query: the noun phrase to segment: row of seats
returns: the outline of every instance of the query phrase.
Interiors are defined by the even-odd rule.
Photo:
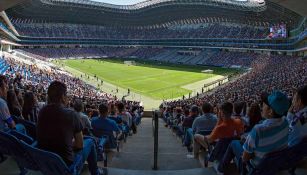
[[[241,67],[250,67],[253,62],[261,55],[255,53],[235,52],[220,51],[216,49],[194,50],[194,52],[198,54],[184,55],[180,54],[180,50],[178,49],[147,48],[131,48],[109,47],[103,47],[99,48],[33,48],[29,49],[25,48],[16,50],[34,58],[45,60],[51,59],[80,58],[96,58],[107,57],[111,58],[115,57],[124,58],[144,60],[155,61],[178,64],[205,65],[224,67],[230,67],[234,66]],[[185,51],[193,53],[193,50],[188,50]]]
[[[239,159],[234,158],[234,162],[238,168],[240,174],[245,175],[272,175],[277,174],[281,171],[287,170],[290,174],[294,175],[297,167],[299,163],[307,157],[307,152],[306,148],[307,144],[307,137],[298,144],[292,147],[288,147],[284,149],[266,154],[257,166],[251,163],[247,162],[246,163]],[[162,117],[166,124],[175,133],[177,137],[181,138],[183,146],[187,147],[189,152],[193,151],[194,134],[200,134],[206,136],[211,134],[212,130],[199,130],[196,132],[191,128],[179,125],[178,118],[174,117],[164,112],[161,117]],[[203,156],[201,160],[205,161],[201,164],[207,168],[211,162],[220,162],[224,159],[224,155],[232,141],[238,140],[242,139],[239,137],[233,137],[229,138],[220,139],[213,143],[207,148],[203,148],[206,154],[201,155]],[[184,116],[182,120],[186,119],[191,116]],[[180,132],[180,126],[182,130]],[[229,172],[224,174],[229,174]]]
[[[269,28],[262,27],[256,28],[252,26],[238,25],[231,24],[225,25],[220,24],[216,23],[210,23],[194,28],[166,27],[154,29],[147,29],[145,28],[141,29],[137,28],[133,29],[129,28],[116,28],[94,25],[77,24],[61,23],[32,23],[29,21],[23,21],[12,19],[13,24],[19,33],[23,36],[38,37],[61,38],[92,38],[115,39],[150,39],[173,38],[229,38],[252,39],[263,39],[267,37],[269,33]]]
[[[76,175],[80,174],[83,166],[83,162],[81,156],[76,159],[72,166],[68,167],[61,157],[54,153],[46,151],[36,148],[35,142],[29,144],[23,141],[22,138],[15,137],[14,135],[4,132],[0,131],[0,152],[5,155],[10,156],[15,160],[18,165],[19,169],[21,170],[20,174],[26,174],[28,170],[39,171],[46,175],[62,174],[63,175]],[[105,142],[100,142],[99,148],[102,147]]]
[[[40,171],[44,174],[80,174],[84,161],[80,161],[78,157],[75,161],[70,168],[63,162],[66,162],[62,155],[46,151],[47,149],[39,149],[37,143],[39,139],[38,124],[40,111],[49,104],[46,100],[47,89],[50,83],[59,80],[56,82],[64,82],[68,92],[73,91],[71,96],[68,97],[70,110],[74,109],[81,121],[82,115],[90,123],[91,118],[101,118],[97,110],[99,104],[107,102],[115,104],[120,102],[103,94],[99,95],[100,91],[78,79],[72,77],[66,74],[60,73],[55,70],[46,70],[35,65],[28,65],[12,58],[4,58],[0,59],[0,64],[10,67],[5,72],[5,76],[1,75],[2,84],[0,88],[7,93],[7,98],[1,97],[3,104],[1,110],[6,110],[14,123],[10,126],[10,120],[1,115],[1,126],[0,130],[4,136],[0,138],[0,158],[4,160],[4,156],[11,156],[17,162],[21,174],[26,174],[28,170]],[[98,160],[104,162],[104,167],[108,167],[108,151],[113,148],[119,151],[119,142],[123,143],[132,132],[133,128],[123,126],[122,132],[125,134],[120,138],[114,137],[113,132],[100,130],[98,134],[96,129],[87,126],[82,122],[83,131],[84,139],[92,139],[95,144]],[[124,104],[123,109],[129,109],[138,106],[139,102],[123,101]],[[77,103],[82,105],[78,109],[72,104]],[[10,146],[13,143],[8,140],[13,140],[17,148]],[[79,97],[73,96],[78,93],[84,93]],[[13,128],[16,123],[16,131],[7,129]],[[31,165],[24,163],[25,158]],[[28,103],[32,104],[29,111]],[[140,124],[140,118],[138,118],[137,123]]]

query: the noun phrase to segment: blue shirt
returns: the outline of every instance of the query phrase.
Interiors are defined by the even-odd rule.
[[[99,117],[94,117],[92,120],[91,124],[93,129],[94,133],[109,132],[120,132],[119,128],[115,121],[107,118]],[[97,136],[96,133],[95,135]]]
[[[206,113],[202,116],[200,116],[195,119],[192,125],[192,131],[193,129],[194,133],[196,133],[202,130],[213,130],[217,122],[217,118],[214,114],[208,113]]]
[[[0,131],[4,131],[4,130],[8,129],[7,122],[10,120],[12,120],[8,107],[6,101],[1,98],[0,99]]]
[[[288,112],[287,119],[290,125],[289,142],[289,146],[293,146],[299,143],[303,138],[307,136],[307,123],[302,123],[300,120],[301,119],[295,119],[298,117],[305,120],[307,122],[307,107],[305,107],[294,115],[295,114],[289,113]]]
[[[263,123],[255,125],[247,137],[247,139],[243,146],[243,149],[247,152],[251,154],[254,154],[256,156],[250,161],[255,165],[257,165],[262,158],[268,153],[280,150],[287,147],[288,143],[289,125],[286,119],[282,118],[280,119],[266,119]]]

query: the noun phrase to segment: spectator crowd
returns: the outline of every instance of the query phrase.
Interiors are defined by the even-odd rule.
[[[40,68],[36,65],[29,65],[15,58],[1,58],[3,73],[0,77],[0,132],[15,133],[17,138],[21,139],[30,137],[32,139],[37,141],[37,148],[58,154],[69,167],[74,165],[77,159],[81,158],[83,163],[87,160],[90,174],[104,174],[103,170],[97,166],[97,161],[103,160],[99,147],[104,139],[108,141],[103,145],[106,150],[119,149],[120,144],[130,136],[137,131],[137,126],[141,121],[143,110],[139,103],[134,101],[118,100],[115,96],[105,93],[86,83],[63,72],[57,70]],[[0,161],[5,161],[6,157],[0,152]],[[30,125],[36,128],[34,131],[27,127]],[[77,171],[81,171],[82,167],[81,165]],[[24,169],[20,169],[22,173]]]
[[[193,153],[191,157],[197,158],[204,153],[205,166],[208,166],[208,162],[212,161],[214,167],[218,174],[230,174],[227,170],[231,162],[235,162],[239,172],[247,171],[245,165],[250,165],[254,167],[260,166],[261,161],[270,153],[279,151],[283,151],[286,157],[286,150],[299,144],[307,136],[306,131],[307,127],[306,123],[307,115],[307,63],[304,59],[288,56],[275,55],[267,56],[263,55],[253,62],[249,72],[234,81],[222,86],[211,92],[188,99],[161,103],[160,107],[162,116],[167,126],[171,128],[182,140],[183,145],[187,147],[189,152]]]
[[[183,145],[192,153],[191,157],[197,158],[204,153],[206,167],[209,161],[214,161],[214,167],[218,174],[227,174],[227,168],[233,160],[236,164],[239,171],[243,171],[246,164],[258,166],[267,154],[277,151],[281,151],[299,145],[306,136],[307,126],[307,62],[301,58],[281,55],[263,55],[249,54],[256,57],[247,63],[251,69],[245,74],[230,82],[215,89],[211,92],[187,99],[165,102],[160,105],[161,115],[167,126],[171,128],[182,140]],[[13,130],[21,134],[32,137],[37,141],[37,148],[58,154],[68,166],[72,166],[77,158],[81,156],[82,162],[87,161],[90,174],[103,174],[102,169],[97,166],[97,161],[101,160],[102,155],[99,148],[106,135],[108,141],[105,147],[109,149],[118,149],[118,145],[130,135],[137,132],[137,126],[141,121],[143,109],[138,102],[130,101],[119,101],[115,96],[100,91],[78,79],[56,69],[41,68],[36,65],[29,65],[13,58],[6,57],[0,60],[0,71],[4,75],[0,75],[0,131],[9,133]],[[37,128],[34,135],[20,121],[29,121]],[[218,64],[228,64],[226,59],[218,59]],[[5,156],[0,153],[0,160],[5,161]],[[144,53],[143,49],[137,53]],[[232,53],[228,55],[235,57]],[[220,150],[215,152],[211,150]]]
[[[173,38],[171,39],[188,38],[229,38],[252,39],[263,39],[267,37],[269,33],[269,29],[264,27],[255,28],[255,26],[249,26],[233,24],[231,25],[225,25],[218,23],[205,23],[204,25],[196,24],[176,25],[172,26],[155,28],[141,27],[135,28],[131,27],[115,28],[96,25],[80,24],[58,23],[37,23],[26,20],[12,19],[13,23],[17,30],[22,36],[48,38],[70,38],[103,39],[166,39]]]

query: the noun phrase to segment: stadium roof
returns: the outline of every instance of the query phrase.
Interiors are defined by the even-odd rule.
[[[213,6],[223,6],[226,8],[249,11],[261,11],[265,9],[265,4],[264,0],[185,0],[181,1],[175,0],[145,0],[135,4],[129,5],[118,5],[90,0],[41,0],[42,2],[49,3],[67,3],[73,5],[84,5],[100,7],[107,8],[125,10],[129,11],[132,10],[137,10],[150,7],[157,6],[162,6],[168,3],[172,3],[173,5],[188,4],[192,3],[195,4]]]
[[[145,0],[91,0],[94,1],[108,3],[118,5],[132,5],[143,1]]]
[[[306,17],[307,16],[307,12],[306,8],[307,0],[267,0],[265,1],[270,1],[278,4],[295,12],[301,15]],[[147,0],[81,0],[84,1],[94,1],[106,4],[123,5],[131,5],[139,3],[144,3],[142,2]],[[23,1],[27,1],[25,0],[1,0],[0,3],[0,11],[6,10],[7,9]],[[66,1],[79,1],[77,0],[63,0]],[[237,0],[238,1],[248,1],[246,0]],[[237,1],[235,0],[233,0],[233,1]],[[156,1],[158,0],[154,0]],[[253,0],[255,1],[257,0]]]
[[[306,17],[307,15],[307,0],[269,0],[276,3],[287,8],[292,10],[301,15]]]
[[[35,21],[56,22],[61,22],[93,24],[109,26],[147,26],[172,22],[172,21],[191,20],[202,18],[213,18],[226,19],[230,21],[242,22],[251,21],[261,23],[278,23],[283,22],[290,26],[296,26],[299,22],[302,16],[290,10],[269,1],[264,4],[264,0],[177,0],[148,0],[132,5],[116,5],[88,0],[30,0],[7,10],[7,13],[10,18],[31,20]]]
[[[23,1],[26,1],[24,0],[0,0],[0,12],[5,10],[16,5],[17,4]]]

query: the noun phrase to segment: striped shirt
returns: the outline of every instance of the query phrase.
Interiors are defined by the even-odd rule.
[[[251,154],[254,154],[254,157],[251,161],[252,164],[257,165],[262,158],[268,153],[280,150],[287,147],[288,143],[289,125],[286,119],[282,118],[280,119],[266,119],[263,123],[256,125],[255,126],[251,131],[248,136],[246,141],[243,146],[243,149],[247,152]]]
[[[304,108],[295,114],[295,115],[289,112],[287,116],[287,119],[290,125],[289,142],[289,146],[293,146],[299,143],[303,138],[307,136],[307,123],[304,121],[307,121],[307,107]],[[305,122],[302,122],[303,121]]]

